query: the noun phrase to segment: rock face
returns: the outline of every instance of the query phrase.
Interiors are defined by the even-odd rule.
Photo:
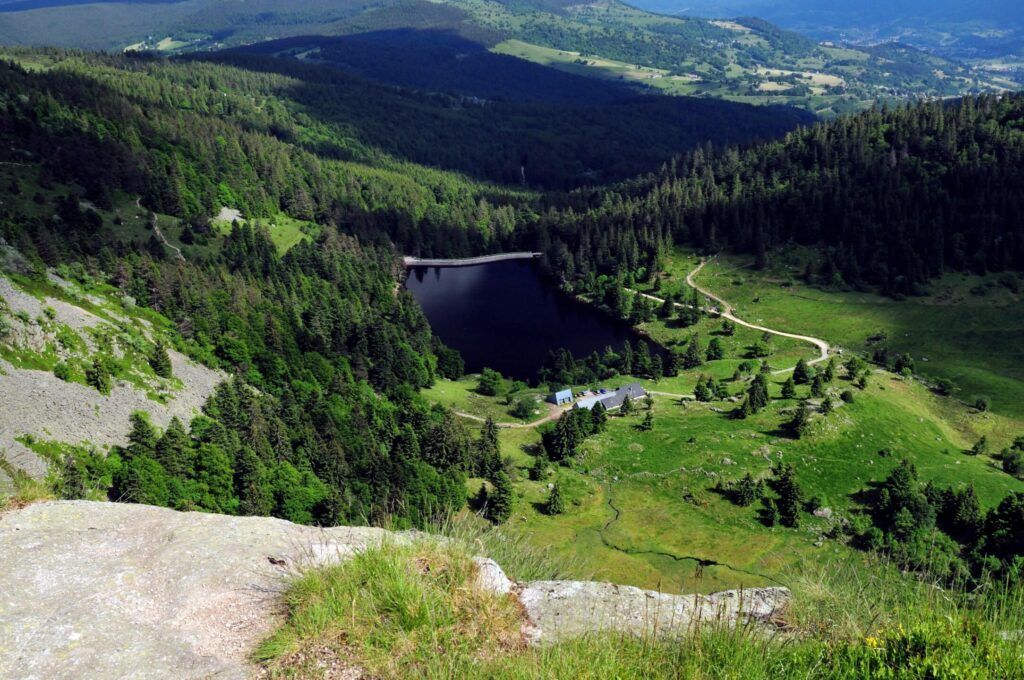
[[[674,595],[608,583],[576,581],[544,581],[526,584],[519,593],[519,597],[529,615],[534,628],[529,633],[532,642],[554,642],[595,632],[623,632],[635,634],[677,634],[690,632],[700,625],[732,625],[739,621],[769,622],[780,615],[789,598],[789,590],[784,588],[762,588],[727,591],[706,595]]]
[[[253,673],[246,656],[275,625],[279,593],[286,576],[305,564],[341,559],[360,548],[381,541],[387,533],[381,529],[344,527],[322,530],[267,518],[239,518],[124,504],[79,502],[59,502],[34,505],[0,518],[0,677],[47,680],[62,678],[247,678]]]
[[[387,540],[410,541],[411,534],[393,534],[376,528],[310,528],[271,518],[244,518],[181,512],[147,506],[77,501],[42,503],[0,516],[0,678],[51,680],[88,678],[246,678],[256,671],[246,660],[256,644],[274,628],[281,613],[279,596],[288,579],[304,567],[342,560],[361,549]],[[605,583],[558,581],[512,584],[495,561],[478,557],[477,588],[519,597],[530,620],[523,631],[536,644],[599,631],[642,633],[656,629],[685,631],[696,619],[730,624],[745,619],[768,620],[788,601],[788,590],[776,588],[733,591],[706,596],[675,596]]]

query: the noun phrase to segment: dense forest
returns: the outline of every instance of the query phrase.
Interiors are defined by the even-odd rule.
[[[5,220],[3,236],[14,239],[25,253],[51,264],[69,261],[85,264],[84,275],[114,284],[140,304],[159,311],[173,321],[179,347],[209,365],[222,367],[234,377],[222,385],[189,427],[175,420],[161,435],[141,417],[133,417],[130,445],[105,458],[81,453],[65,462],[78,486],[65,493],[111,484],[111,498],[220,512],[279,516],[301,522],[327,524],[384,519],[419,525],[465,502],[464,479],[479,452],[452,414],[430,408],[416,392],[436,377],[435,341],[418,307],[407,293],[396,293],[391,252],[364,246],[327,226],[316,243],[300,243],[281,259],[266,233],[243,225],[230,232],[217,259],[201,265],[181,263],[150,247],[139,252],[105,247],[93,256],[70,241],[56,252],[48,251],[38,232],[12,233],[17,227]]]
[[[1010,94],[878,109],[793,131],[780,141],[741,150],[694,149],[677,158],[657,176],[602,191],[578,192],[571,197],[570,208],[556,217],[544,217],[536,224],[536,241],[548,254],[549,266],[582,289],[594,289],[594,275],[623,273],[645,277],[658,270],[664,253],[675,244],[687,244],[710,253],[725,248],[753,253],[762,267],[769,248],[794,243],[816,247],[820,255],[804,274],[810,283],[877,289],[891,295],[914,294],[932,278],[948,271],[998,271],[1024,268],[1024,231],[1018,219],[1024,200],[1024,95]]]

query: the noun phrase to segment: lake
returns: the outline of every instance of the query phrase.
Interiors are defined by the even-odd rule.
[[[627,324],[616,320],[555,290],[544,278],[538,265],[530,260],[511,260],[465,267],[411,267],[405,285],[421,305],[435,333],[444,343],[460,352],[465,360],[467,373],[475,373],[486,367],[494,369],[509,377],[533,381],[549,350],[566,348],[580,359],[595,351],[601,354],[608,345],[619,351],[627,339],[634,342],[641,337]],[[659,351],[652,343],[651,351]]]

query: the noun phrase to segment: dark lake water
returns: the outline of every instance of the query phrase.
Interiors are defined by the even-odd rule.
[[[640,336],[628,326],[566,296],[551,287],[542,276],[538,266],[530,260],[512,260],[467,267],[415,267],[410,270],[406,285],[422,307],[435,333],[449,346],[460,351],[465,361],[467,373],[474,373],[486,366],[516,379],[534,380],[549,350],[567,348],[579,359],[595,351],[600,354],[609,345],[618,352],[627,339],[635,342]]]

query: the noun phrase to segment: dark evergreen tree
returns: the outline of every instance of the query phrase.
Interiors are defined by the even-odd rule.
[[[514,492],[511,480],[505,470],[501,470],[495,475],[493,492],[488,499],[486,515],[493,522],[497,524],[503,524],[510,518],[513,510]]]
[[[712,361],[724,359],[724,349],[720,341],[717,337],[711,339],[706,351],[706,357],[707,361]]]
[[[791,375],[783,384],[781,391],[781,395],[783,399],[792,399],[796,398],[796,389],[794,380]]]
[[[164,378],[168,378],[172,377],[172,364],[165,345],[162,340],[157,340],[153,348],[149,358],[149,363],[151,367],[156,375]]]
[[[814,376],[814,372],[804,359],[799,359],[793,372],[793,380],[798,384],[806,384],[810,383]]]
[[[691,339],[682,358],[682,364],[685,369],[692,369],[700,366],[703,362],[699,339],[699,336],[695,334]]]
[[[547,514],[553,516],[563,514],[565,510],[565,504],[561,489],[560,483],[555,482],[550,492],[545,505],[545,510]]]

